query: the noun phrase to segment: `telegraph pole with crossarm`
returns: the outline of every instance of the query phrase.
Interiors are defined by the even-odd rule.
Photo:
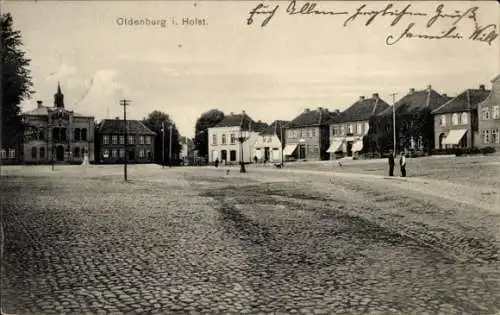
[[[124,135],[125,133],[124,149],[125,153],[124,158],[124,180],[127,181],[127,158],[128,153],[127,149],[128,137],[128,132],[126,114],[126,107],[130,105],[131,100],[129,100],[124,99],[120,101],[120,105],[123,106],[124,114]]]

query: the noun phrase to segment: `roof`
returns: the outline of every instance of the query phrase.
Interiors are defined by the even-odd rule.
[[[289,127],[290,123],[289,121],[277,120],[270,125],[266,128],[259,134],[264,135],[272,135],[279,134],[281,129],[285,129]]]
[[[43,106],[24,112],[24,115],[33,116],[47,116],[53,111],[57,109],[57,110],[61,110],[61,108],[52,107],[46,106]],[[93,116],[81,114],[76,112],[65,109],[62,109],[62,110],[73,113],[73,117],[87,117],[92,118]]]
[[[243,130],[250,130],[259,132],[263,130],[268,127],[267,123],[260,121],[256,122],[247,114],[244,111],[240,114],[235,114],[231,113],[230,115],[224,117],[219,123],[214,126],[214,128],[223,127],[239,127],[241,126]]]
[[[107,133],[111,133],[118,134],[125,133],[124,126],[124,121],[120,119],[105,119],[100,122],[99,132],[104,134]],[[156,133],[144,125],[141,121],[135,120],[127,120],[127,133],[134,134],[152,135],[156,135]]]
[[[398,114],[409,114],[413,113],[418,112],[426,108],[434,110],[448,101],[448,97],[442,95],[438,93],[429,86],[427,89],[416,91],[412,90],[406,95],[399,100],[394,104],[395,110]],[[392,106],[377,114],[377,116],[385,116],[392,115]]]
[[[361,98],[352,105],[342,112],[341,112],[339,117],[336,118],[331,122],[334,123],[353,122],[358,121],[369,120],[372,116],[377,114],[385,110],[391,106],[388,104],[377,95],[373,95],[373,98]]]
[[[440,114],[457,112],[468,111],[476,109],[478,104],[483,101],[487,98],[491,91],[483,88],[479,89],[468,89],[461,93],[444,104],[432,112],[434,114]]]
[[[318,109],[314,110],[307,109],[294,119],[290,123],[289,128],[297,128],[309,126],[315,126],[328,125],[329,121],[338,114],[335,112],[330,112],[328,109],[319,107]]]

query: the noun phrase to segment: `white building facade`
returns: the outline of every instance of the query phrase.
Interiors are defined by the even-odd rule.
[[[245,130],[241,131],[241,126],[229,126],[227,127],[214,127],[208,129],[208,141],[209,163],[213,163],[217,160],[223,163],[224,160],[228,164],[237,164],[242,161],[246,163],[252,162],[253,156],[253,145],[259,136],[257,132]],[[239,141],[239,137],[244,137],[245,140],[241,145]]]

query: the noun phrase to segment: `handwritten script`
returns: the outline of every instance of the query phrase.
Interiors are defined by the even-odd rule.
[[[405,39],[415,39],[438,40],[448,39],[461,40],[470,40],[491,45],[498,37],[498,26],[494,24],[481,24],[478,17],[480,7],[474,6],[462,11],[440,4],[428,12],[420,12],[412,8],[412,4],[397,6],[391,3],[383,5],[377,4],[364,4],[351,11],[329,9],[324,7],[330,3],[324,1],[321,6],[317,3],[311,2],[300,2],[292,0],[285,5],[279,4],[274,5],[269,2],[260,3],[249,11],[249,15],[246,21],[248,26],[255,24],[266,27],[276,15],[285,13],[290,16],[306,16],[329,17],[339,19],[344,27],[348,27],[354,23],[361,23],[367,28],[377,20],[384,20],[388,22],[389,32],[385,40],[386,45],[394,45]],[[403,25],[403,31],[393,31],[396,25]],[[416,31],[419,27],[423,31]]]

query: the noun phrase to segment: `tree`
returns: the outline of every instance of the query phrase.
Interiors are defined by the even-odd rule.
[[[198,155],[204,157],[208,156],[208,129],[218,124],[224,117],[224,113],[217,109],[213,109],[204,113],[200,116],[196,122],[195,129],[195,133],[194,142],[196,150],[198,150]]]
[[[23,133],[23,130],[20,113],[20,102],[27,99],[33,94],[31,73],[29,69],[30,60],[22,49],[23,45],[20,31],[13,29],[13,19],[10,13],[6,13],[1,16],[1,41],[0,46],[2,62],[0,70],[1,76],[2,101],[1,106],[1,146],[5,148],[14,148],[19,145],[18,141]]]
[[[149,114],[147,118],[143,119],[143,123],[149,128],[156,133],[155,141],[154,142],[155,162],[159,164],[163,164],[163,156],[162,147],[164,151],[165,163],[170,165],[177,164],[180,151],[182,147],[180,144],[180,135],[174,123],[168,114],[155,110]],[[165,135],[163,145],[162,142],[163,138],[162,127],[163,122],[165,126]],[[172,140],[172,160],[170,160],[170,137]]]

